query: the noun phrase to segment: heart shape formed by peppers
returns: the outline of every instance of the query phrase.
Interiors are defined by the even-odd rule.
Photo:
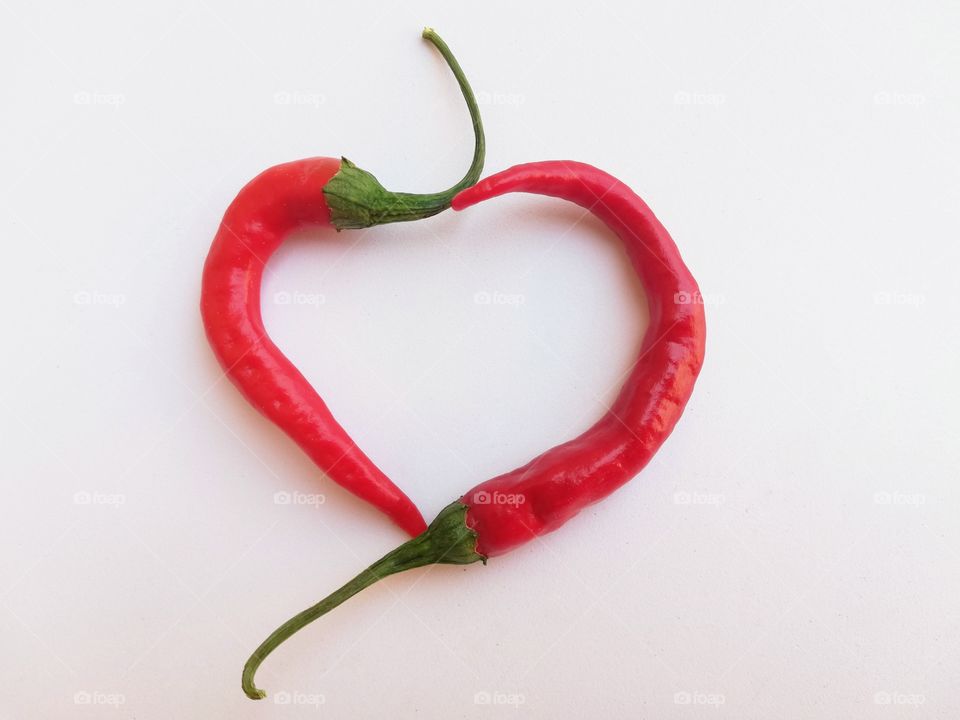
[[[690,394],[703,359],[705,324],[699,289],[668,234],[643,201],[622,182],[591,166],[569,160],[521,164],[486,179],[452,198],[452,207],[457,211],[500,194],[524,191],[566,199],[592,212],[619,236],[647,294],[650,321],[640,355],[612,407],[597,423],[580,436],[548,451],[521,468],[479,485],[461,499],[467,505],[472,497],[471,526],[478,531],[483,556],[497,555],[534,536],[555,529],[585,505],[600,499],[637,474],[671,432]],[[228,376],[255,407],[285,431],[335,481],[385,513],[413,537],[423,532],[427,526],[413,502],[367,457],[340,426],[309,382],[268,338],[260,314],[260,287],[264,266],[285,236],[299,226],[329,221],[329,211],[323,200],[323,189],[340,168],[338,160],[314,158],[277,166],[262,173],[244,188],[227,211],[204,268],[202,312],[209,340]],[[497,502],[503,496],[525,499],[522,503]]]
[[[472,92],[447,47],[429,30],[424,33],[439,48],[455,73],[471,111],[476,137],[474,160],[465,178],[448,191],[427,196],[388,192],[369,174],[345,160],[314,158],[271,167],[245,186],[227,210],[204,267],[201,309],[208,338],[226,374],[259,411],[283,429],[333,480],[387,514],[414,538],[392,551],[334,593],[281,626],[258,647],[244,667],[242,686],[249,698],[264,697],[253,683],[256,667],[286,638],[372,583],[394,573],[432,563],[468,564],[502,554],[537,536],[556,529],[588,505],[605,497],[639,473],[670,434],[691,394],[704,356],[705,320],[698,287],[669,235],[644,202],[622,182],[593,166],[570,161],[529,163],[512,167],[476,183],[483,164],[484,135]],[[356,446],[306,379],[267,336],[260,312],[260,287],[265,264],[290,232],[306,225],[333,224],[338,230],[427,217],[451,206],[456,211],[509,192],[535,193],[563,199],[589,210],[620,238],[647,294],[650,321],[640,353],[619,394],[605,415],[580,436],[549,450],[518,469],[482,483],[446,507],[428,527],[413,502]]]
[[[255,406],[289,433],[334,480],[382,510],[415,537],[324,601],[284,625],[257,650],[244,673],[244,687],[250,697],[263,697],[253,685],[253,673],[263,658],[293,632],[383,576],[433,562],[468,563],[498,555],[541,534],[556,529],[584,507],[606,496],[639,473],[671,432],[689,398],[704,357],[705,320],[698,287],[669,235],[643,201],[622,182],[587,164],[559,161],[518,165],[486,179],[453,197],[452,207],[459,210],[505,192],[528,192],[563,198],[591,211],[620,237],[647,293],[650,321],[638,359],[610,410],[583,434],[540,455],[522,467],[481,484],[444,510],[426,532],[420,513],[406,495],[384,475],[339,426],[312,387],[266,336],[259,312],[259,286],[265,260],[295,225],[327,219],[320,192],[336,164],[322,157],[268,169],[241,192],[242,203],[231,206],[205,268],[203,309],[208,335],[228,375]]]

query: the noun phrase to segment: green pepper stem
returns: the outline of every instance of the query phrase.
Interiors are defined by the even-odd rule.
[[[485,157],[485,137],[479,108],[472,89],[461,67],[449,47],[432,28],[426,27],[421,35],[435,46],[447,63],[458,83],[469,111],[474,132],[475,143],[473,156],[471,164],[462,180],[444,192],[418,196],[424,198],[434,198],[441,201],[445,201],[447,207],[454,196],[463,190],[475,184],[479,179],[483,169]],[[402,196],[409,196],[409,194],[398,194]]]
[[[372,174],[358,167],[346,158],[342,158],[341,168],[327,184],[323,192],[331,214],[331,223],[339,230],[351,228],[364,228],[386,223],[417,220],[437,214],[448,208],[453,197],[478,181],[482,172],[485,158],[485,137],[478,105],[471,87],[460,65],[447,45],[432,28],[424,28],[422,36],[435,46],[447,63],[459,85],[470,114],[475,138],[474,152],[471,164],[463,178],[456,184],[443,192],[422,194],[387,191]]]
[[[263,699],[267,694],[254,685],[254,676],[262,661],[283,642],[307,625],[335,608],[362,590],[387,576],[407,570],[432,564],[467,564],[479,561],[485,563],[487,558],[476,551],[476,533],[465,524],[467,506],[455,501],[446,507],[422,534],[408,541],[383,557],[340,588],[313,606],[297,614],[268,636],[247,660],[242,673],[242,689],[250,699]]]

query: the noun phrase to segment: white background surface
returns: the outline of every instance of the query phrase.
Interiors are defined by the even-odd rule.
[[[957,411],[960,10],[952,3],[590,3],[248,4],[212,2],[40,4],[1,0],[0,226],[4,237],[2,430],[5,481],[0,555],[1,717],[657,718],[956,717],[960,572]],[[240,666],[266,633],[404,539],[398,529],[329,482],[223,379],[204,338],[197,309],[201,265],[223,211],[242,184],[269,165],[301,157],[346,154],[394,190],[438,191],[463,175],[471,147],[470,127],[455,82],[418,31],[429,23],[450,43],[484,102],[489,173],[519,162],[556,158],[588,161],[622,178],[648,201],[676,239],[708,302],[708,361],[678,430],[641,477],[555,534],[482,567],[424,569],[385,581],[300,634],[265,662],[258,679],[272,698],[253,704],[239,692]],[[557,201],[515,195],[463,213],[364,233],[312,233],[288,242],[271,265],[263,296],[267,326],[366,451],[431,516],[464,490],[581,431],[602,414],[644,331],[643,297],[610,233]],[[277,493],[322,493],[322,506],[275,504]],[[479,292],[519,295],[520,305],[477,305]],[[277,305],[276,293],[298,293],[299,303]]]

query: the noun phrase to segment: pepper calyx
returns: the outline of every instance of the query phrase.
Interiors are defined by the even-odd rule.
[[[446,44],[432,28],[425,28],[422,36],[434,45],[447,63],[457,81],[471,117],[475,141],[472,162],[463,178],[455,185],[442,192],[425,194],[405,193],[388,191],[372,174],[358,167],[346,158],[342,158],[340,170],[326,183],[323,191],[330,213],[330,222],[337,230],[367,228],[375,225],[423,219],[439,213],[450,207],[453,197],[479,180],[485,160],[485,138],[478,105],[474,93],[459,64]]]
[[[342,158],[340,169],[327,183],[323,190],[325,200],[330,211],[330,221],[337,230],[366,228],[381,224],[419,220],[435,215],[450,207],[450,202],[456,193],[417,194],[388,191],[373,174],[357,166],[346,158]]]

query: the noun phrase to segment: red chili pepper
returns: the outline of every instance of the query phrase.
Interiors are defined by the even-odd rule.
[[[476,182],[482,171],[485,149],[483,129],[474,95],[455,57],[435,32],[428,28],[422,33],[442,54],[457,80],[470,111],[475,137],[473,162],[463,180],[444,192],[429,195],[387,192],[373,176],[347,160],[319,157],[278,165],[261,173],[243,188],[226,211],[207,258],[203,272],[201,311],[209,342],[226,373],[250,403],[291,437],[331,479],[384,512],[413,537],[426,530],[426,523],[415,505],[357,446],[338,423],[316,391],[268,337],[261,317],[260,292],[263,270],[270,257],[293,230],[306,226],[332,224],[337,230],[425,218],[445,210],[457,193]]]
[[[261,661],[289,636],[376,581],[397,572],[434,563],[465,564],[486,560],[559,527],[585,507],[607,496],[638,473],[670,434],[691,394],[704,357],[705,321],[698,287],[671,238],[645,203],[623,183],[592,166],[573,162],[554,161],[519,165],[489,177],[454,197],[452,205],[455,211],[508,192],[527,192],[566,199],[588,209],[620,237],[647,293],[650,323],[637,361],[609,411],[593,426],[577,438],[549,450],[521,468],[483,483],[444,509],[423,534],[403,544],[316,605],[291,618],[258,647],[243,669],[242,688],[253,700],[265,696],[254,684],[254,675]]]

